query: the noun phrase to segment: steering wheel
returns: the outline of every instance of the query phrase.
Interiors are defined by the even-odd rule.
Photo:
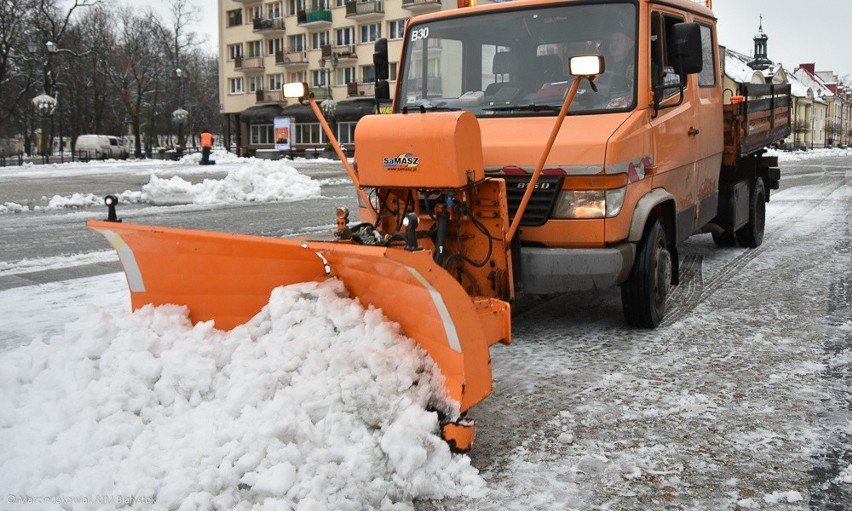
[[[576,104],[583,110],[590,110],[607,108],[611,101],[621,98],[630,97],[632,100],[632,96],[629,79],[617,73],[604,73],[593,80],[598,91],[596,91],[592,88],[588,79],[584,78],[578,90],[575,100]]]

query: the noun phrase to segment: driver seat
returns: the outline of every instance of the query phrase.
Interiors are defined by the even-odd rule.
[[[508,80],[514,79],[518,77],[520,69],[520,64],[516,53],[509,51],[495,53],[492,66],[492,72],[500,77],[501,81],[489,84],[484,91],[485,101],[497,104],[507,104],[521,91],[521,87],[517,83],[507,80],[505,75],[509,75]]]

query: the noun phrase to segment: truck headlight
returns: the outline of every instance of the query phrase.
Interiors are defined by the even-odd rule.
[[[552,218],[571,219],[585,219],[608,218],[618,215],[622,207],[626,189],[620,188],[612,190],[562,190],[558,197],[552,214]]]

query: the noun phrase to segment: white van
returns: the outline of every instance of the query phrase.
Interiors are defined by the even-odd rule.
[[[74,150],[76,158],[83,159],[126,159],[128,154],[122,145],[120,138],[114,136],[87,134],[78,136]]]

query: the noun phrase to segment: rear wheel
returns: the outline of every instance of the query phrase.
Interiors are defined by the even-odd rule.
[[[629,277],[621,286],[622,303],[625,319],[632,326],[651,328],[658,326],[665,313],[665,304],[672,279],[672,264],[671,255],[667,247],[667,240],[665,232],[659,221],[655,219],[647,227],[644,235],[637,248],[637,253],[633,268]]]
[[[766,203],[765,200],[765,190],[762,178],[756,178],[753,184],[753,188],[749,198],[749,219],[748,223],[736,231],[736,238],[740,245],[744,247],[754,248],[761,245],[764,236]]]

